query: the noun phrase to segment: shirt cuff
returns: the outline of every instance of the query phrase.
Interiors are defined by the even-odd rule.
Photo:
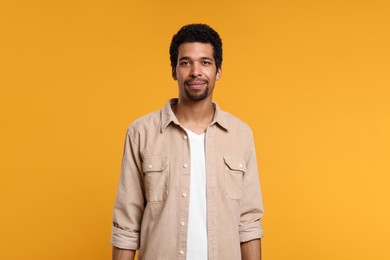
[[[121,229],[114,226],[112,227],[111,244],[115,247],[117,247],[122,249],[137,250],[139,247],[139,233],[132,232]]]
[[[256,239],[259,239],[263,237],[263,231],[261,221],[256,221],[256,222],[240,227],[239,231],[240,243],[241,243]]]

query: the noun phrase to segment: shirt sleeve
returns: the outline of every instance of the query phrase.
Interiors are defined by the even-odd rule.
[[[261,220],[264,214],[262,199],[262,194],[261,192],[258,171],[254,142],[252,132],[251,137],[246,156],[246,172],[243,178],[243,195],[241,207],[240,222],[239,232],[240,242],[246,242],[254,239],[258,239],[263,237],[263,230]]]
[[[141,169],[141,157],[139,151],[139,144],[134,139],[129,129],[128,129],[126,134],[121,171],[113,215],[113,223],[111,237],[111,244],[116,247],[124,249],[136,250],[139,248],[140,240],[140,228],[145,205],[143,177]]]

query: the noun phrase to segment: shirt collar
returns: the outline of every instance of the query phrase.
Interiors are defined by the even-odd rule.
[[[177,103],[178,99],[177,98],[173,98],[168,101],[165,105],[161,111],[161,132],[163,132],[172,121],[175,124],[180,126],[180,123],[176,117],[173,111],[171,106]],[[213,101],[212,104],[215,110],[214,116],[212,122],[209,124],[212,125],[216,123],[220,126],[225,130],[228,131],[228,125],[226,121],[225,114],[219,107],[216,102]]]

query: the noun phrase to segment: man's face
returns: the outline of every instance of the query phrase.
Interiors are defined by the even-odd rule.
[[[213,46],[209,43],[203,43],[195,42],[193,43],[184,43],[179,46],[178,53],[178,62],[176,67],[173,71],[173,78],[178,81],[179,93],[179,98],[194,101],[200,101],[209,97],[211,98],[215,83],[221,76],[221,69],[216,69],[213,53]]]

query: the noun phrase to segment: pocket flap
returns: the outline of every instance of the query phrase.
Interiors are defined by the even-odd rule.
[[[151,172],[160,172],[164,170],[167,166],[167,159],[165,158],[145,158],[143,162],[142,163],[142,168],[144,173]]]
[[[233,156],[224,156],[224,160],[227,166],[232,170],[239,171],[245,173],[246,171],[246,166],[244,160],[239,157]]]

